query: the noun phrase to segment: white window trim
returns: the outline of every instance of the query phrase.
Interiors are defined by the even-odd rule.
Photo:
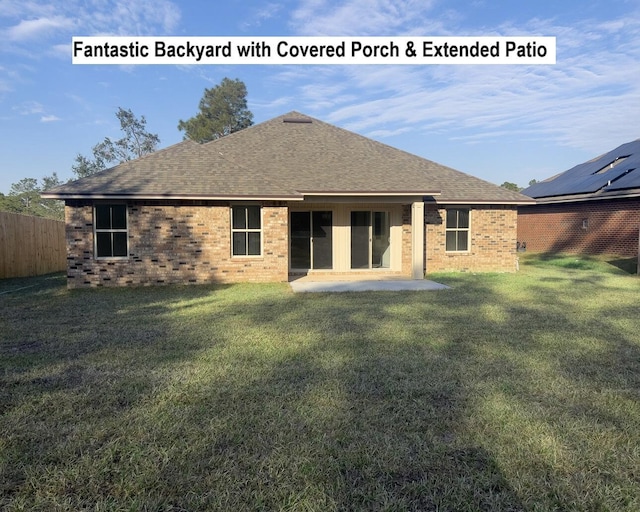
[[[230,241],[230,253],[232,258],[245,259],[250,259],[263,258],[263,250],[264,238],[263,227],[264,223],[263,214],[264,206],[257,204],[239,204],[230,206],[230,226],[231,230]],[[252,232],[256,232],[260,234],[260,254],[256,255],[251,255],[247,254],[243,255],[234,255],[233,238],[234,233],[250,233]],[[258,229],[253,228],[233,229],[233,211],[234,207],[241,207],[245,208],[250,207],[258,207],[260,214],[260,228]],[[248,239],[247,241],[247,249],[248,247]]]
[[[469,224],[468,228],[446,228],[447,219],[445,216],[445,223],[444,221],[445,231],[445,252],[451,254],[469,254],[471,251],[471,238],[472,216],[472,209],[468,207],[453,207],[445,209],[445,215],[448,216],[450,210],[467,210],[469,215]],[[451,250],[446,248],[446,234],[449,232],[455,232],[457,233],[463,231],[467,231],[467,250]]]
[[[114,202],[116,203],[101,203],[93,205],[93,218],[94,246],[94,256],[96,260],[108,260],[112,261],[117,260],[129,260],[129,214],[127,205],[123,203]],[[125,215],[126,229],[97,229],[97,220],[96,207],[98,206],[125,206]],[[126,234],[126,256],[98,256],[97,237],[97,233],[117,233],[117,232]]]

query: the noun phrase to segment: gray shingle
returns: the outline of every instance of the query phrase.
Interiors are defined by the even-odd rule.
[[[438,194],[437,202],[520,203],[532,202],[527,197],[463,173],[296,112],[291,112],[203,145],[186,141],[136,160],[125,163],[90,177],[66,184],[49,191],[50,196],[83,196],[110,195],[144,197],[260,197],[303,198],[304,194],[404,194],[425,195]]]

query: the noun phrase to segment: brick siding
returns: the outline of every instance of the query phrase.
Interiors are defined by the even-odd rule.
[[[93,207],[90,202],[68,201],[65,209],[66,219],[68,286],[72,288],[108,286],[206,283],[218,282],[223,283],[247,281],[262,282],[288,280],[288,207],[278,203],[263,204],[262,231],[263,254],[259,257],[231,257],[230,208],[228,204],[209,202],[183,202],[163,203],[139,201],[127,203],[128,217],[129,257],[124,260],[99,260],[94,257]]]
[[[516,272],[517,210],[515,206],[505,205],[470,207],[470,223],[469,250],[465,252],[446,252],[446,208],[430,204],[425,204],[425,252],[426,272],[449,271],[487,271]],[[466,208],[463,204],[460,208]]]
[[[542,253],[608,254],[626,257],[635,257],[638,252],[638,230],[640,226],[640,199],[619,199],[574,203],[567,203],[551,205],[520,206],[518,213],[518,241],[527,243],[527,252]]]
[[[121,260],[95,259],[94,251],[93,204],[89,201],[68,201],[66,207],[67,268],[68,286],[72,288],[111,286],[212,283],[288,281],[288,209],[285,203],[274,202],[262,204],[262,234],[263,254],[259,257],[231,257],[230,207],[229,203],[204,201],[135,201],[127,203],[128,221],[129,257]],[[468,252],[454,253],[445,251],[445,208],[432,205],[425,205],[425,263],[427,272],[454,270],[461,271],[515,271],[517,216],[515,207],[507,206],[471,207],[470,248]],[[411,205],[402,205],[402,256],[401,271],[389,274],[411,276]]]

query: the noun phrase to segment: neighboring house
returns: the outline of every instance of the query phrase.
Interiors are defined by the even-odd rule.
[[[251,281],[286,281],[299,275],[369,278],[396,277],[422,279],[426,270],[515,271],[516,262],[517,205],[532,203],[527,197],[296,112],[292,112],[205,144],[186,141],[80,180],[49,190],[44,197],[66,200],[69,287]]]
[[[574,167],[558,175],[528,187],[522,193],[536,199],[536,204],[518,207],[518,241],[526,244],[527,251],[557,253],[608,254],[634,258],[638,253],[638,235],[640,227],[640,139],[625,144],[603,155]]]

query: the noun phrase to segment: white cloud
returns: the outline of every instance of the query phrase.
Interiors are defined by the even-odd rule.
[[[294,97],[284,96],[271,100],[255,100],[251,101],[249,107],[252,108],[258,106],[260,109],[273,111],[284,108],[288,105],[294,102]]]
[[[89,35],[98,34],[127,35],[155,35],[169,33],[174,30],[180,20],[181,14],[179,8],[172,2],[165,0],[139,0],[133,1],[114,0],[105,2],[93,2],[90,9],[82,9],[81,21],[90,30]]]
[[[15,76],[15,71],[6,68],[0,65],[0,93],[4,93],[8,92],[12,90],[7,79],[10,77]]]
[[[0,39],[4,44],[0,46],[0,55],[7,54],[17,57],[22,64],[28,61],[36,62],[41,59],[51,57],[69,59],[71,54],[70,42],[73,35],[162,35],[172,33],[179,23],[181,16],[180,10],[174,2],[166,0],[57,0],[45,3],[27,0],[0,0]],[[0,84],[0,91],[17,90],[19,82],[29,81],[26,76],[13,75],[13,77],[7,76]]]
[[[54,115],[48,114],[47,115],[45,107],[39,102],[35,101],[27,101],[13,107],[12,110],[21,116],[31,116],[36,115],[40,116],[40,122],[47,123],[61,120],[60,118]]]
[[[70,58],[72,51],[72,47],[71,43],[62,43],[60,44],[56,44],[51,47],[51,54],[63,58]]]
[[[405,128],[399,128],[395,130],[386,130],[382,129],[373,131],[368,133],[368,136],[374,138],[382,138],[396,136],[405,133],[409,132],[411,129],[407,127]]]
[[[324,0],[303,0],[300,5],[293,13],[291,23],[295,31],[302,35],[340,35],[344,36],[355,35],[395,35],[400,29],[405,35],[410,33],[421,23],[425,21],[422,17],[426,12],[430,10],[434,2],[430,0],[350,0],[337,4],[331,3]]]
[[[582,19],[568,25],[552,20],[536,19],[518,25],[511,23],[485,28],[482,35],[551,35],[557,37],[557,64],[553,66],[352,66],[283,71],[281,77],[297,91],[301,109],[307,109],[329,121],[374,137],[381,138],[407,132],[442,135],[449,140],[459,140],[469,144],[481,141],[502,141],[506,137],[516,136],[521,140],[549,140],[556,144],[593,151],[595,147],[604,150],[638,137],[636,121],[640,116],[640,82],[637,77],[640,58],[640,16],[627,15],[606,20]],[[409,2],[388,2],[381,0],[350,0],[340,7],[323,0],[305,0],[290,20],[298,33],[344,35],[378,33],[404,33],[426,21],[429,2],[416,22],[410,18]],[[458,34],[463,32],[453,24],[449,28]]]
[[[248,19],[241,24],[242,30],[247,30],[262,26],[263,23],[277,16],[282,10],[283,6],[282,4],[269,2],[265,4],[250,14]]]
[[[11,27],[6,31],[6,35],[10,41],[25,41],[51,34],[59,31],[72,30],[75,25],[74,21],[68,18],[61,16],[56,16],[52,18],[41,18],[30,20],[22,20],[16,25]]]
[[[43,4],[34,2],[15,0],[0,0],[0,19],[13,20],[1,34],[10,41],[17,43],[36,40],[55,35],[66,41],[74,32],[89,35],[107,34],[118,35],[153,35],[169,33],[175,29],[181,19],[181,12],[176,4],[168,0],[138,0],[134,1],[120,0],[59,0]]]
[[[47,3],[42,3],[26,0],[0,0],[0,11],[3,17],[11,18],[28,17],[45,17],[54,16],[56,13],[56,6],[53,2]]]
[[[20,115],[26,116],[27,115],[41,114],[45,112],[43,105],[36,101],[28,101],[16,106],[12,109]]]

